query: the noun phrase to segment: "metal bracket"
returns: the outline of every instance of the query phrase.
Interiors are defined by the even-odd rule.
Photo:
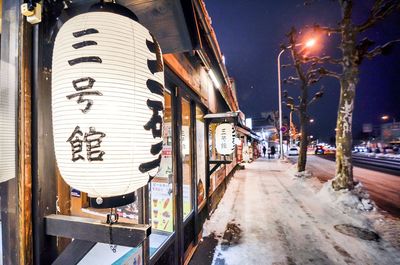
[[[151,226],[146,224],[115,223],[111,225],[96,219],[73,216],[61,215],[53,214],[45,217],[45,227],[47,235],[70,238],[75,239],[57,259],[62,261],[69,260],[77,260],[76,263],[67,263],[70,264],[77,264],[90,250],[97,242],[102,243],[132,247],[136,247],[144,242],[144,241],[151,233]],[[74,252],[79,249],[78,254]],[[63,262],[58,264],[68,264]],[[76,257],[68,257],[72,255]]]
[[[225,164],[229,164],[233,162],[230,160],[211,160],[210,159],[209,164],[215,164],[213,168],[210,170],[209,174],[210,176],[217,170],[220,165]]]

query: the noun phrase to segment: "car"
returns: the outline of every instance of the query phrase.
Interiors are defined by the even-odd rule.
[[[321,146],[317,146],[315,150],[315,154],[318,155],[323,155],[325,152],[324,148]]]
[[[288,152],[288,156],[295,156],[299,155],[299,151],[297,147],[293,147],[289,148]]]
[[[327,155],[334,155],[336,153],[336,149],[333,147],[328,147],[324,148],[324,154]]]
[[[364,153],[369,151],[368,150],[367,147],[363,146],[355,146],[354,149],[354,153],[358,153],[360,152]]]

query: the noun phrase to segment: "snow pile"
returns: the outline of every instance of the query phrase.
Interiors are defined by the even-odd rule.
[[[336,191],[332,188],[332,181],[334,180],[330,180],[325,183],[321,189],[316,195],[320,199],[328,202],[332,202],[336,205],[341,208],[345,208],[356,209],[362,211],[370,211],[374,209],[374,203],[369,199],[369,195],[363,188],[362,184],[358,183],[352,191],[346,190],[348,189]]]
[[[297,164],[292,164],[287,170],[288,173],[295,178],[309,178],[313,176],[312,172],[305,170],[307,171],[303,171],[299,172],[297,170]]]
[[[297,172],[293,175],[296,177],[301,178],[307,178],[312,177],[312,173],[308,171],[302,171],[301,172]]]

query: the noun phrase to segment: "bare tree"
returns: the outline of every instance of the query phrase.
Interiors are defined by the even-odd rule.
[[[337,28],[324,27],[317,25],[313,26],[314,30],[329,34],[340,34],[340,48],[342,52],[341,58],[335,59],[328,56],[303,58],[303,62],[320,63],[335,63],[341,65],[341,73],[330,71],[323,67],[317,68],[313,72],[320,74],[315,79],[315,83],[323,76],[330,76],[339,80],[340,86],[340,95],[336,127],[336,168],[335,177],[332,184],[335,190],[344,189],[353,189],[354,185],[353,176],[352,153],[352,127],[354,104],[357,84],[359,80],[359,67],[365,58],[370,59],[378,55],[384,55],[389,54],[395,43],[400,42],[400,40],[394,40],[381,45],[375,45],[375,43],[367,38],[360,40],[360,34],[373,27],[378,23],[394,12],[400,10],[400,0],[375,0],[370,9],[369,17],[359,25],[353,21],[353,0],[337,0],[341,9],[341,19]]]
[[[309,126],[308,106],[323,96],[323,90],[322,88],[314,94],[310,101],[310,87],[319,80],[324,74],[317,67],[321,62],[315,62],[309,59],[306,55],[304,45],[300,44],[298,40],[298,34],[295,28],[293,28],[288,35],[289,41],[289,45],[284,45],[280,48],[290,50],[293,64],[285,65],[294,67],[296,75],[295,76],[291,76],[284,80],[284,83],[296,85],[300,88],[300,95],[296,104],[294,98],[289,96],[286,90],[283,95],[286,101],[286,104],[290,109],[298,114],[300,122],[300,147],[297,168],[298,172],[305,171],[307,158],[307,153]]]

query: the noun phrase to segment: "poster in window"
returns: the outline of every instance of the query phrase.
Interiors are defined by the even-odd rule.
[[[205,192],[205,182],[206,178],[205,165],[205,137],[204,133],[205,127],[204,122],[200,121],[201,120],[196,120],[196,136],[197,158],[196,156],[197,164],[197,195],[198,205],[201,205],[204,200],[206,195]]]
[[[152,228],[158,230],[169,232],[173,232],[173,210],[172,185],[167,183],[151,182],[151,220]]]

